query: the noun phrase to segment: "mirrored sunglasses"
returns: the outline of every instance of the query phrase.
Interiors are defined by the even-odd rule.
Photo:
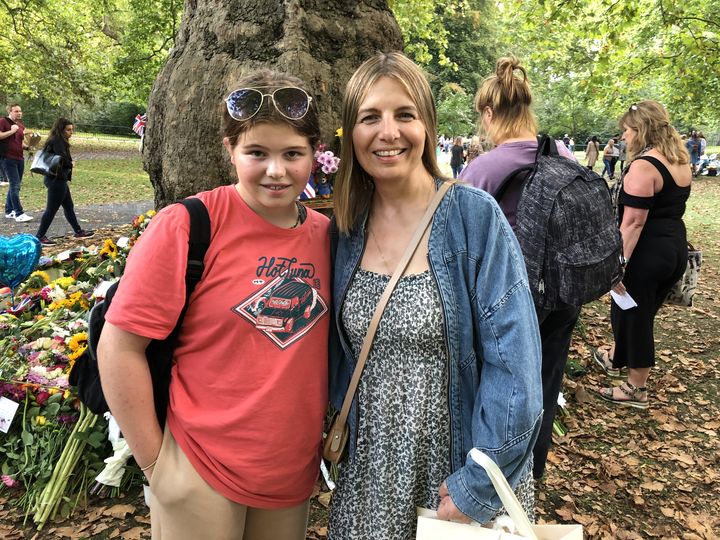
[[[268,97],[278,112],[285,117],[292,120],[302,119],[307,113],[312,99],[304,90],[296,87],[283,87],[275,90],[271,94],[266,94],[255,88],[243,88],[233,91],[226,99],[227,110],[232,118],[239,121],[245,121],[255,116],[262,106],[265,98]]]

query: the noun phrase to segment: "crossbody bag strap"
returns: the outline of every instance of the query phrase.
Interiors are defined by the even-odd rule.
[[[428,207],[394,272],[378,303],[364,339],[357,363],[352,377],[337,421],[344,426],[363,370],[380,320],[387,303],[397,283],[401,277],[418,247],[420,242],[432,220],[434,213],[446,192],[453,183],[444,181],[440,186]]]

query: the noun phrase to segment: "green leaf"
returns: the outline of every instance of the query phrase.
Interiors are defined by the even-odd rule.
[[[30,432],[26,431],[22,431],[21,438],[25,446],[30,446],[33,444],[33,440],[34,440],[33,436]]]

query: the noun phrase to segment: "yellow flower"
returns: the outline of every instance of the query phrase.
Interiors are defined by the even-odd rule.
[[[53,395],[61,391],[60,390],[60,389],[52,387],[54,388],[48,388],[48,393],[51,395]]]
[[[342,138],[343,134],[343,128],[341,127],[337,129],[335,133],[336,137],[341,138]]]
[[[88,336],[86,332],[81,332],[73,335],[68,341],[67,345],[70,350],[75,351],[82,347],[87,347],[87,342]]]
[[[58,278],[51,283],[51,285],[57,285],[63,289],[67,290],[74,282],[75,284],[75,279],[71,276],[62,277]]]
[[[70,390],[68,390],[66,389],[63,393],[63,399],[67,399],[69,398],[71,394]]]
[[[117,257],[118,253],[118,249],[116,244],[110,239],[106,239],[103,247],[98,254],[101,256],[106,255],[113,259]]]
[[[37,276],[41,278],[42,278],[45,283],[50,283],[50,279],[49,275],[45,272],[41,270],[36,270],[38,271],[34,271],[31,275],[31,277]]]
[[[145,221],[145,215],[141,214],[142,215],[139,215],[137,219],[139,224]]]
[[[44,425],[46,424],[46,420],[45,416],[39,415],[35,418],[36,423],[39,425]]]
[[[156,211],[154,210],[150,210],[145,214],[148,218],[152,218],[155,214],[156,216]]]

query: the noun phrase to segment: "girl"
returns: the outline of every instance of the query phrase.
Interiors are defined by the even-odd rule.
[[[211,243],[205,258],[206,271],[191,297],[175,353],[166,426],[159,425],[153,405],[152,390],[144,350],[151,339],[163,339],[174,326],[183,303],[189,217],[177,204],[161,210],[133,249],[99,343],[99,365],[106,399],[152,489],[151,518],[154,539],[305,539],[309,497],[317,476],[323,421],[327,403],[327,350],[330,265],[327,218],[296,202],[308,179],[320,133],[316,107],[299,79],[271,71],[261,71],[242,78],[226,100],[223,142],[237,175],[238,183],[197,194],[207,207],[211,222]]]
[[[73,163],[69,141],[74,133],[74,124],[66,118],[58,118],[52,127],[46,143],[43,149],[63,158],[56,176],[44,176],[44,184],[48,190],[46,208],[42,216],[38,231],[36,235],[43,245],[53,245],[57,243],[46,236],[48,230],[58,210],[62,206],[66,219],[73,229],[75,238],[91,238],[95,233],[90,230],[83,230],[79,224],[74,209],[74,205],[68,184],[72,180]]]
[[[541,417],[539,340],[535,314],[519,247],[498,206],[488,194],[458,183],[447,191],[424,237],[387,304],[356,393],[349,420],[350,459],[342,464],[331,510],[329,539],[409,540],[415,538],[416,506],[436,508],[441,519],[488,522],[501,506],[487,474],[466,457],[471,448],[480,447],[496,461],[514,486],[530,477],[531,451]],[[353,74],[344,96],[342,161],[335,186],[335,214],[339,231],[334,280],[334,315],[341,347],[332,349],[331,400],[340,410],[374,307],[436,191],[443,180],[435,158],[436,112],[430,87],[419,67],[399,52],[374,55]]]

